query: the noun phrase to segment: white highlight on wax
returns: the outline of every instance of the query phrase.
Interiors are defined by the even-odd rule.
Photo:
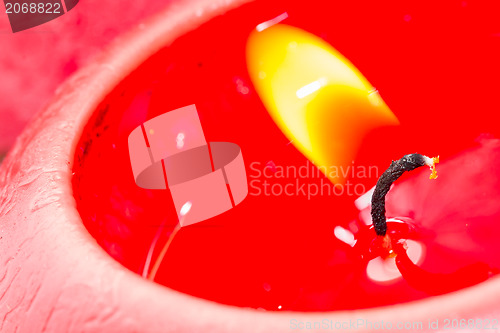
[[[305,98],[306,97],[322,88],[322,87],[326,85],[327,81],[326,78],[320,78],[320,79],[306,85],[296,91],[296,94],[299,99]]]
[[[182,216],[185,216],[190,210],[192,206],[192,205],[191,201],[187,201],[181,208],[180,212],[178,213]]]
[[[381,283],[386,283],[398,279],[402,277],[400,272],[395,262],[395,258],[382,259],[380,256],[371,260],[368,264],[366,270],[367,276],[373,281]],[[412,240],[407,240],[406,243],[408,247],[407,253],[409,258],[413,263],[418,264],[422,261],[425,251],[424,246],[419,242]]]
[[[186,215],[188,214],[192,207],[192,201],[187,201],[181,208],[179,212],[180,217],[178,222],[172,231],[166,243],[162,249],[160,253],[156,259],[150,272],[149,271],[149,267],[151,266],[152,256],[153,253],[159,238],[164,228],[165,224],[164,222],[157,232],[150,247],[144,267],[142,274],[143,277],[148,279],[154,281],[156,275],[161,264],[162,263],[167,251],[175,236],[181,228]]]
[[[145,263],[143,269],[142,276],[143,278],[147,278],[149,270],[151,263],[153,253],[157,243],[162,233],[165,226],[165,222],[164,220],[158,229],[154,237],[148,252]]]
[[[362,210],[369,207],[371,203],[371,199],[373,195],[375,188],[375,186],[372,187],[372,188],[362,195],[355,200],[354,203],[356,208],[361,211]]]
[[[181,132],[177,135],[176,140],[176,144],[178,149],[182,149],[184,145],[184,140],[185,136],[184,133]]]
[[[285,12],[272,19],[261,23],[256,26],[256,30],[259,32],[260,32],[274,25],[279,23],[289,17],[287,12]]]
[[[352,247],[356,244],[357,240],[354,238],[354,234],[350,231],[340,226],[336,226],[334,229],[334,234],[336,238],[349,245]]]

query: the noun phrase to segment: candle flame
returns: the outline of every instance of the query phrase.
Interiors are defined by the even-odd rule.
[[[426,161],[426,165],[429,166],[430,170],[431,170],[431,174],[429,177],[429,179],[435,179],[438,177],[436,168],[436,164],[439,163],[439,156],[431,158],[425,156]]]
[[[439,163],[439,156],[435,157],[433,159],[432,168],[431,166],[432,171],[430,177],[430,179],[436,179],[438,177],[436,169],[436,164]]]
[[[247,65],[251,79],[263,103],[276,124],[288,139],[298,150],[323,171],[333,167],[344,167],[350,165],[354,159],[364,136],[377,127],[399,124],[398,120],[382,99],[377,91],[352,64],[328,43],[316,36],[297,28],[282,24],[276,24],[260,31],[254,29],[247,42]],[[346,181],[340,176],[335,176],[325,171],[326,176],[336,185]]]

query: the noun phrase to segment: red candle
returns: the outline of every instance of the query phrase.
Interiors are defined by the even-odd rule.
[[[498,313],[492,298],[497,282],[495,278],[466,290],[436,298],[400,277],[385,283],[370,276],[366,262],[358,258],[357,248],[346,241],[347,230],[360,240],[365,208],[359,211],[353,203],[358,196],[346,194],[312,195],[311,190],[329,183],[287,139],[272,120],[251,84],[244,57],[247,37],[256,25],[287,11],[289,24],[302,28],[332,44],[358,68],[379,91],[401,125],[373,130],[363,139],[347,178],[369,190],[379,174],[358,176],[358,167],[376,166],[380,174],[391,160],[416,150],[433,156],[439,153],[444,161],[438,181],[429,183],[427,174],[409,175],[395,186],[388,199],[388,215],[412,219],[426,255],[417,266],[431,273],[450,273],[480,261],[495,267],[496,242],[489,235],[496,231],[495,141],[487,141],[480,147],[464,153],[481,133],[499,134],[492,122],[487,120],[496,104],[494,74],[500,70],[495,65],[494,27],[488,18],[493,8],[446,3],[416,8],[386,7],[376,4],[339,4],[311,3],[309,7],[277,1],[271,4],[257,1],[231,11],[188,33],[188,28],[219,12],[208,5],[180,8],[174,24],[180,29],[173,34],[164,24],[164,15],[153,20],[147,33],[137,32],[110,50],[109,54],[76,76],[64,87],[63,94],[30,128],[2,168],[2,219],[14,239],[2,259],[14,258],[15,267],[4,272],[11,289],[3,287],[14,317],[3,322],[13,328],[24,317],[14,304],[30,309],[19,290],[25,281],[32,296],[39,287],[46,301],[33,300],[34,309],[44,309],[30,328],[87,323],[115,329],[135,326],[148,332],[174,325],[181,330],[250,331],[264,327],[272,331],[287,331],[294,324],[323,320],[323,315],[295,312],[280,316],[223,306],[175,293],[159,284],[197,297],[231,305],[268,310],[315,311],[362,309],[423,299],[400,307],[325,314],[329,320],[414,321],[444,320],[451,312],[460,319],[491,318]],[[241,146],[250,180],[263,193],[267,180],[270,195],[251,195],[237,207],[217,217],[182,229],[171,245],[154,285],[139,277],[158,226],[173,227],[178,221],[168,191],[147,191],[136,186],[129,164],[127,136],[138,125],[168,110],[196,103],[207,140],[233,142]],[[272,194],[282,188],[291,183],[298,192],[293,196]],[[54,280],[46,286],[39,282],[28,283],[35,272]],[[277,176],[290,165],[308,176]],[[116,260],[111,260],[96,246],[81,225],[81,220],[96,241]],[[19,239],[30,230],[36,245],[26,245]],[[68,181],[73,172],[73,191],[79,215],[74,210]],[[55,221],[48,233],[35,234],[53,217]],[[205,318],[187,320],[194,309],[209,315]],[[492,175],[482,182],[472,182],[484,173]],[[474,105],[474,116],[456,117],[461,112],[470,112]],[[27,257],[17,256],[15,248],[26,249]],[[37,225],[34,232],[20,216]],[[462,22],[477,23],[465,31]],[[302,184],[309,188],[305,195],[298,190]],[[473,82],[490,82],[480,88]],[[164,233],[158,243],[165,242],[168,234]],[[488,208],[480,215],[477,206]],[[81,309],[82,299],[90,306]],[[475,249],[479,243],[485,251]],[[66,242],[59,234],[68,235]]]
[[[299,13],[303,6],[276,3],[265,10],[257,1],[215,20],[182,38],[143,64],[134,77],[123,83],[101,105],[102,112],[96,114],[80,144],[74,184],[80,212],[87,227],[109,253],[133,271],[142,272],[146,254],[159,226],[166,224],[166,229],[173,229],[177,218],[168,191],[146,191],[137,187],[128,167],[128,146],[124,143],[130,131],[146,120],[190,103],[196,103],[207,141],[228,141],[237,143],[243,151],[249,182],[249,197],[235,209],[192,227],[182,229],[171,246],[156,281],[183,292],[227,304],[274,310],[319,311],[363,308],[404,302],[427,297],[428,293],[414,288],[401,278],[386,282],[373,280],[364,262],[356,259],[352,248],[334,236],[334,228],[340,226],[354,234],[362,225],[353,201],[372,186],[391,160],[413,150],[441,155],[444,160],[451,160],[484,131],[497,132],[484,123],[488,108],[476,111],[485,115],[472,118],[452,118],[449,110],[462,110],[469,102],[455,99],[451,71],[458,60],[445,64],[438,59],[453,56],[464,47],[451,39],[434,57],[425,58],[423,53],[412,54],[418,49],[441,38],[442,31],[436,29],[444,22],[404,21],[402,13],[393,24],[402,31],[395,36],[387,32],[376,39],[385,45],[373,55],[368,42],[355,42],[374,21],[368,15],[359,20],[361,27],[330,35],[334,31],[347,26],[353,17],[336,18],[334,23],[324,20],[310,20],[317,6],[310,7],[311,13]],[[354,153],[354,163],[328,164],[339,167],[338,173],[347,173],[347,181],[340,190],[333,188],[329,182],[288,139],[272,119],[254,89],[247,67],[247,38],[258,24],[276,16],[285,7],[288,17],[283,23],[305,29],[337,47],[355,63],[378,89],[401,124],[387,122],[369,133]],[[474,262],[497,263],[486,252],[474,256],[436,242],[436,237],[451,237],[458,232],[467,234],[465,226],[455,226],[455,230],[422,240],[420,264],[430,272],[448,273]],[[424,185],[453,198],[458,190],[475,196],[475,191],[452,183],[451,172],[433,183]],[[421,205],[403,214],[390,211],[390,216],[410,217],[417,226],[428,226],[428,205]],[[339,131],[338,124],[342,119],[328,118],[325,110],[321,115],[330,122],[318,131]],[[421,194],[422,198],[440,207],[447,202],[428,191]],[[225,40],[215,41],[208,38],[224,28],[238,25],[238,29],[230,29]],[[409,61],[423,73],[400,75],[401,67]],[[445,222],[435,217],[436,222],[424,229],[426,233],[436,233]],[[331,5],[329,12],[351,12],[348,6]],[[441,92],[434,96],[434,82],[427,79],[432,75],[440,82]],[[333,115],[335,107],[326,95],[324,104]],[[401,51],[400,41],[404,36],[411,51]],[[85,149],[90,139],[101,142],[96,148]],[[396,52],[402,52],[404,64],[394,61]],[[408,194],[401,194],[392,201],[409,201]],[[460,16],[449,20],[448,25],[460,25]],[[396,10],[391,10],[385,18],[395,20]],[[407,191],[420,195],[420,185]],[[265,166],[270,162],[275,163],[275,173]],[[169,234],[165,232],[159,242],[164,244]],[[426,17],[424,8],[413,13]],[[485,76],[476,80],[487,81],[490,74],[485,71]],[[487,96],[469,97],[476,102]],[[478,51],[469,51],[466,56],[471,58]],[[343,103],[355,103],[357,96]],[[476,64],[481,60],[473,58],[469,62]],[[197,52],[191,52],[193,45],[197,45]],[[335,140],[332,134],[324,140]],[[420,86],[418,93],[411,85]],[[455,214],[456,206],[448,214]]]

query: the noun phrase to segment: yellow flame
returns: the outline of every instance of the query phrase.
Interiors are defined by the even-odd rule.
[[[438,177],[436,168],[436,164],[439,163],[439,156],[432,158],[432,165],[430,166],[431,170],[432,171],[430,176],[429,179],[436,179]]]
[[[333,168],[348,167],[354,159],[364,136],[377,127],[400,124],[397,119],[374,88],[352,64],[328,43],[316,36],[297,28],[282,24],[277,24],[262,31],[254,30],[249,37],[247,44],[247,64],[250,76],[257,92],[274,121],[285,135],[297,148],[302,153],[325,173],[334,184],[342,183],[345,179],[335,173],[327,172]]]

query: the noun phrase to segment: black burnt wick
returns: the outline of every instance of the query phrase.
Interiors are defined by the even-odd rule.
[[[426,165],[426,160],[423,155],[415,153],[416,154],[409,154],[396,161],[392,161],[390,166],[381,176],[378,180],[372,197],[371,214],[374,228],[377,235],[381,236],[385,236],[387,231],[385,202],[385,198],[392,184],[406,171],[411,171],[422,166]]]

